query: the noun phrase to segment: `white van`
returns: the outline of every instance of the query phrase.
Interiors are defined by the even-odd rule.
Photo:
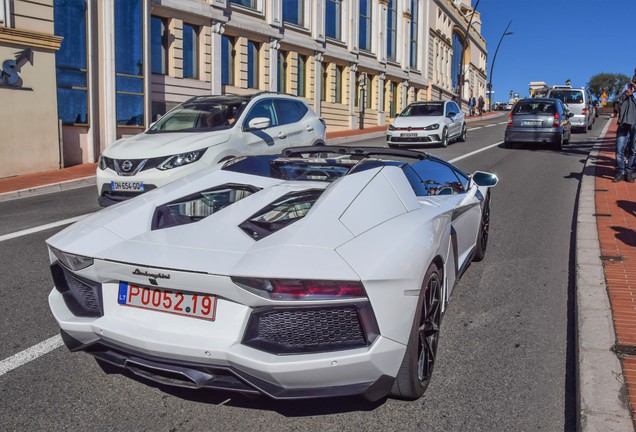
[[[591,99],[589,91],[583,87],[581,88],[574,88],[565,85],[563,86],[554,86],[549,89],[547,96],[549,98],[556,98],[565,103],[569,111],[573,115],[570,119],[571,127],[580,129],[585,133],[592,128],[594,121],[594,112],[591,105]]]

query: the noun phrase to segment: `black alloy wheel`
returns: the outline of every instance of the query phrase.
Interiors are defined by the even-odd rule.
[[[391,395],[398,398],[408,400],[415,400],[423,395],[431,380],[437,352],[442,315],[442,289],[443,281],[440,270],[435,263],[432,263],[427,270],[420,293],[416,312],[405,355],[391,391]]]
[[[489,234],[490,218],[490,192],[488,192],[484,202],[484,207],[482,212],[482,216],[480,224],[480,230],[478,235],[475,254],[472,261],[478,262],[483,260],[486,254],[487,247],[488,243]]]

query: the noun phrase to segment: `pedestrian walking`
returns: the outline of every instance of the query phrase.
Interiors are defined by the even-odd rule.
[[[634,182],[633,174],[636,151],[636,95],[634,95],[636,88],[636,73],[627,87],[615,100],[619,106],[618,115],[618,126],[616,140],[616,164],[617,172],[612,182],[618,182],[624,180],[630,183]]]
[[[474,116],[475,114],[475,108],[477,103],[475,98],[472,92],[468,102],[469,112],[469,116]]]
[[[482,95],[479,96],[478,105],[479,114],[481,117],[484,111],[485,103],[485,102]]]

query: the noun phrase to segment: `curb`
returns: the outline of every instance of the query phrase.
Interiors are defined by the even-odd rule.
[[[620,361],[612,350],[616,340],[614,329],[612,311],[609,301],[601,256],[596,219],[595,183],[596,163],[601,145],[612,121],[611,117],[596,142],[585,163],[578,199],[576,246],[576,294],[577,356],[578,367],[577,384],[578,430],[585,432],[605,431],[612,432],[635,431],[628,405],[627,391]]]
[[[0,202],[40,195],[94,185],[96,184],[96,176],[89,176],[82,178],[64,181],[56,183],[33,187],[15,191],[0,193]]]

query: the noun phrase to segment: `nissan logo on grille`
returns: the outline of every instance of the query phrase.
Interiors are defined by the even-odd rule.
[[[133,168],[133,164],[130,160],[126,160],[122,163],[121,167],[123,171],[128,172]]]

